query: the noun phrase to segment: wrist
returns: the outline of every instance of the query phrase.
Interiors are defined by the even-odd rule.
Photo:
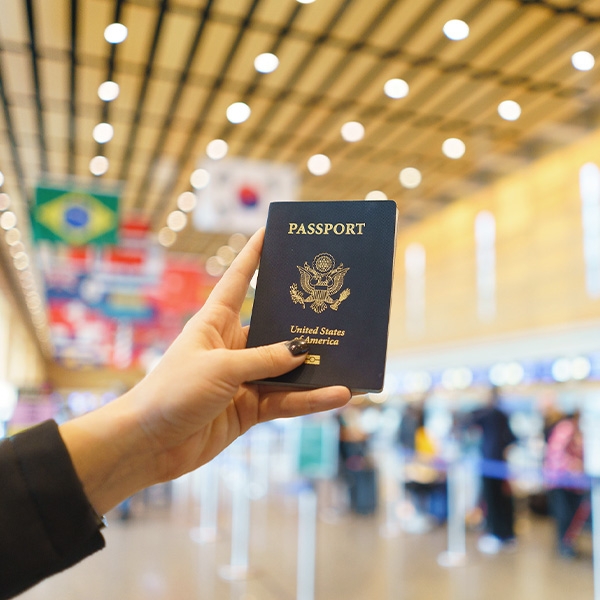
[[[60,426],[60,433],[68,450],[76,472],[83,485],[84,490],[93,508],[100,516],[136,492],[156,482],[152,450],[127,399],[123,396],[102,408],[72,420]]]

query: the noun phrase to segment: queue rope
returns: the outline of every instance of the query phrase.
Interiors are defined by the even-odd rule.
[[[521,466],[510,463],[506,461],[477,458],[470,456],[464,456],[458,459],[468,463],[477,474],[487,477],[505,480],[535,480],[549,488],[557,487],[587,490],[591,488],[591,477],[583,472],[574,472],[563,470],[555,470],[542,467]],[[455,461],[449,461],[438,456],[429,458],[420,456],[419,453],[408,450],[400,450],[405,462],[430,467],[446,474],[449,468]]]

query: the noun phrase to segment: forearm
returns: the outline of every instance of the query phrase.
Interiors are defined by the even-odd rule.
[[[84,490],[91,504],[100,516],[136,492],[157,482],[154,456],[151,447],[139,424],[135,408],[136,403],[131,396],[136,393],[135,389],[98,410],[67,422],[60,426],[60,433],[71,457],[76,472],[83,485]]]

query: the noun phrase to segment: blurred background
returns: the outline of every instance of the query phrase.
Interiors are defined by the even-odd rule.
[[[105,553],[25,594],[29,599],[86,597],[283,599],[500,598],[528,598],[599,597],[592,559],[592,512],[600,399],[600,86],[595,59],[600,51],[600,0],[52,0],[0,0],[0,438],[46,419],[66,420],[111,401],[150,370],[256,229],[264,223],[271,200],[395,200],[399,216],[385,389],[359,398],[339,413],[256,428],[212,465],[177,482],[146,491],[116,510]],[[576,429],[575,480],[549,479],[552,428],[582,414]],[[482,476],[500,481],[514,511],[514,534],[489,545],[491,508]],[[514,437],[497,457],[486,457],[481,413],[494,395]],[[572,491],[569,539],[555,538],[566,513],[556,510],[556,489]],[[241,319],[249,323],[254,292],[250,287]]]

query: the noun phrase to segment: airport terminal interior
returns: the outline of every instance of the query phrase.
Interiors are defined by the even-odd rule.
[[[176,479],[141,490],[108,512],[103,550],[21,594],[23,600],[430,600],[517,600],[600,599],[600,529],[593,518],[600,509],[600,79],[594,58],[600,55],[600,0],[0,0],[0,441],[52,418],[61,425],[113,402],[152,371],[189,319],[198,311],[254,233],[265,224],[271,202],[396,203],[396,228],[390,299],[373,287],[363,299],[368,309],[351,313],[357,294],[334,277],[335,258],[315,242],[315,260],[293,286],[286,282],[281,311],[297,311],[293,328],[333,311],[346,330],[374,331],[381,319],[388,323],[382,389],[357,390],[345,408],[262,423],[242,435],[213,460]],[[367,332],[359,348],[342,348],[347,361],[365,370],[375,347]],[[241,325],[251,324],[256,285],[253,278],[240,310]],[[306,282],[318,272],[330,275],[325,293]],[[360,276],[384,278],[382,263],[371,261]],[[345,333],[330,329],[317,343],[334,345]],[[361,230],[331,223],[331,237]]]

